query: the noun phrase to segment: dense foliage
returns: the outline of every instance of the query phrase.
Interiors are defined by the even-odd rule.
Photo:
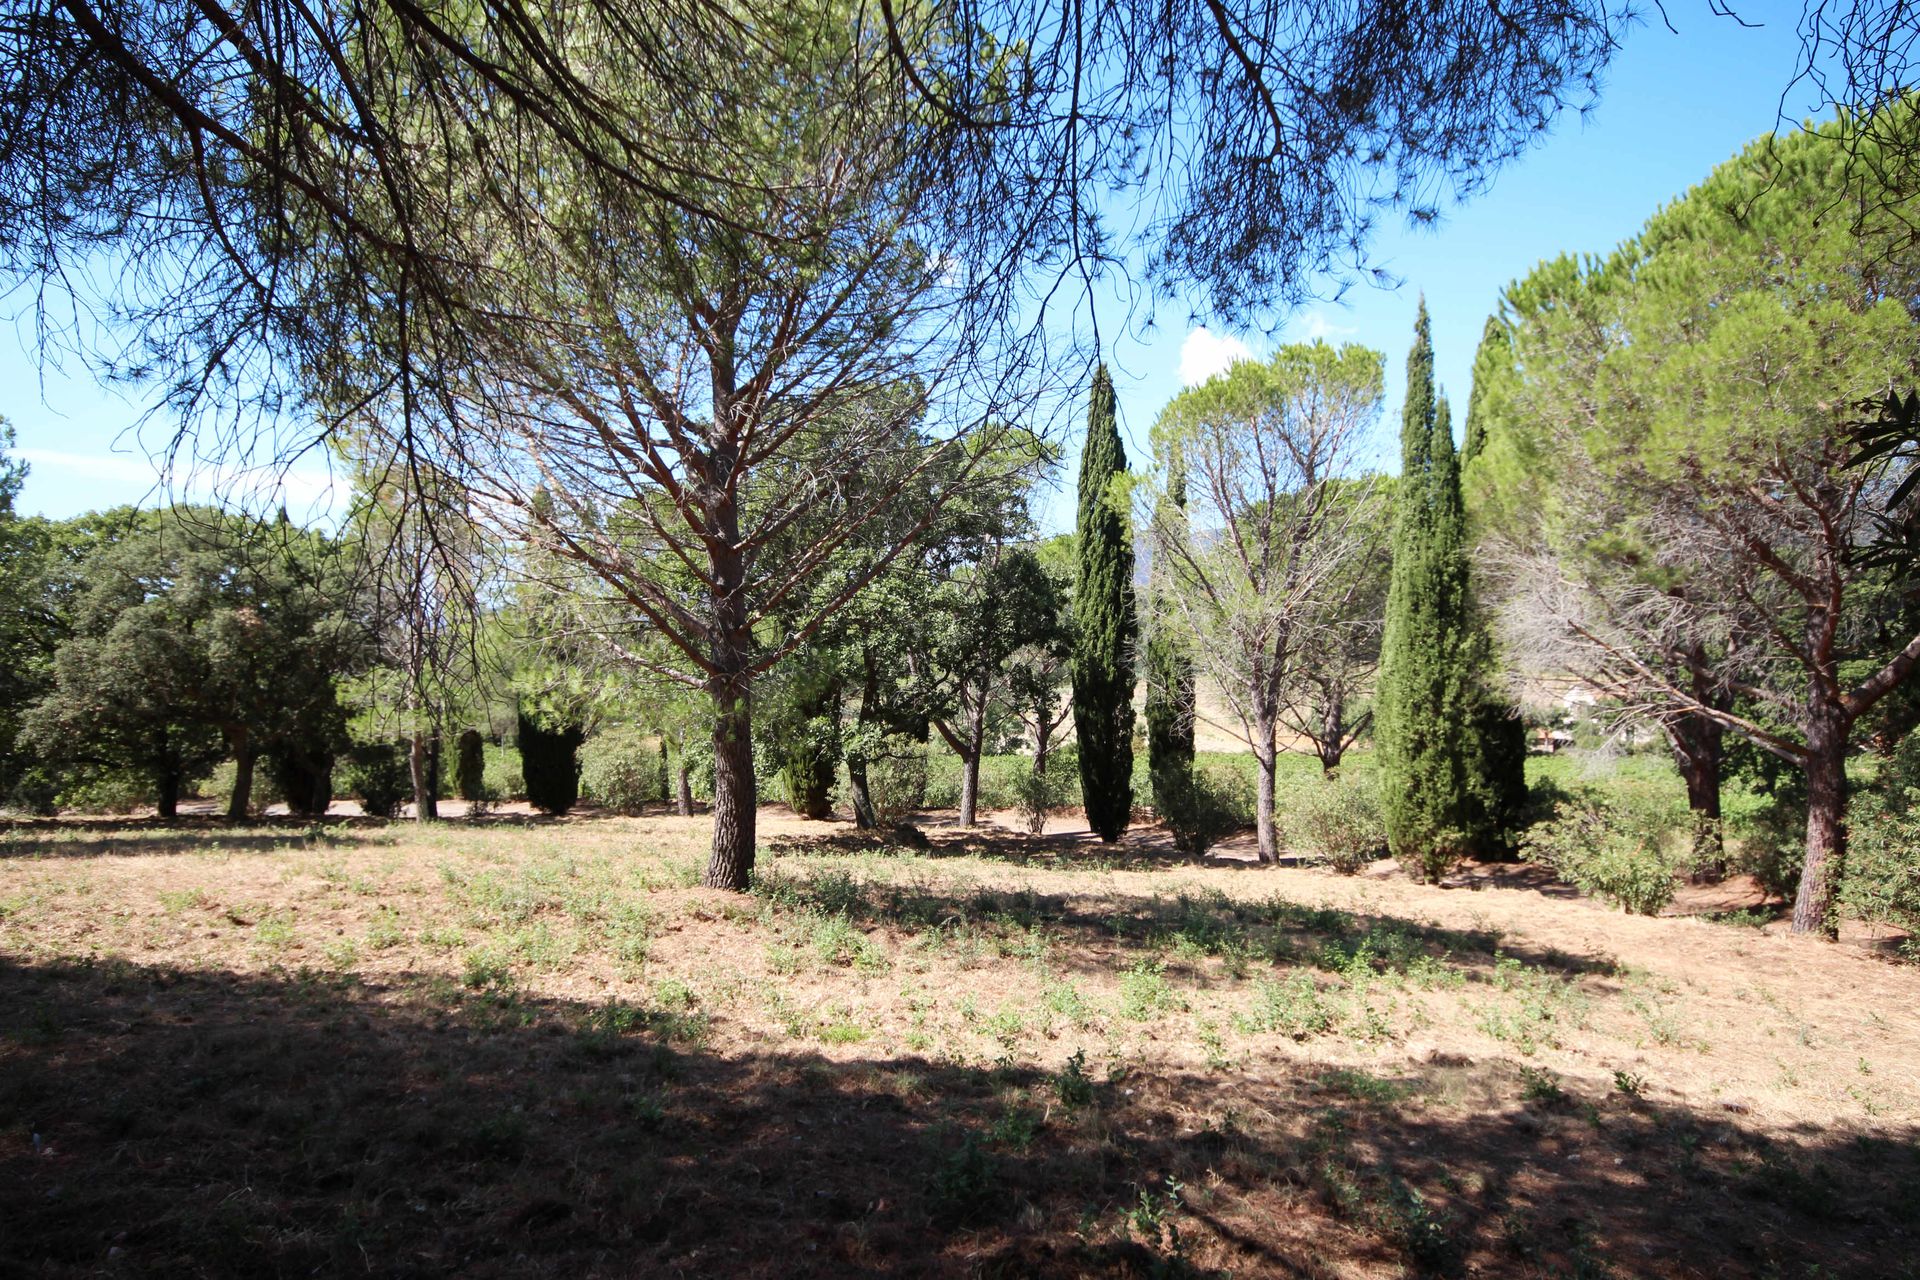
[[[1402,465],[1395,511],[1392,579],[1388,593],[1376,710],[1376,735],[1381,761],[1383,811],[1393,856],[1434,882],[1460,857],[1497,850],[1502,803],[1495,794],[1480,732],[1491,656],[1484,631],[1477,625],[1470,592],[1467,532],[1458,461],[1447,402],[1435,399],[1430,327],[1423,301],[1409,358],[1401,443]]]
[[[1137,632],[1132,531],[1124,485],[1128,467],[1117,424],[1112,383],[1103,365],[1094,376],[1078,482],[1077,571],[1073,595],[1074,618],[1073,709],[1078,742],[1082,797],[1090,826],[1103,841],[1116,841],[1130,823],[1135,642]]]

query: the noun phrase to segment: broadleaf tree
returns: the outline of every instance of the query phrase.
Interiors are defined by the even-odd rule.
[[[1366,497],[1374,482],[1357,476],[1358,462],[1381,408],[1384,356],[1361,346],[1318,343],[1280,347],[1267,362],[1244,360],[1171,401],[1154,426],[1156,450],[1184,464],[1188,503],[1182,519],[1164,502],[1154,530],[1155,558],[1165,562],[1173,605],[1198,674],[1219,692],[1258,765],[1256,813],[1259,856],[1269,862],[1280,854],[1274,795],[1282,713],[1310,652],[1344,622],[1356,562],[1378,555],[1379,533]]]

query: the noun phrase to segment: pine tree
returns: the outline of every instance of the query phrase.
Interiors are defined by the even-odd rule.
[[[1074,605],[1076,628],[1073,670],[1073,700],[1083,799],[1090,828],[1104,841],[1113,842],[1126,830],[1131,817],[1133,655],[1137,626],[1133,583],[1134,557],[1127,514],[1112,491],[1114,480],[1126,472],[1126,459],[1117,426],[1112,383],[1104,364],[1095,373],[1078,485],[1077,549],[1078,557]]]
[[[1150,593],[1152,612],[1145,654],[1147,743],[1154,807],[1163,819],[1171,818],[1185,798],[1191,782],[1194,753],[1193,663],[1181,642],[1171,617],[1171,604],[1162,595],[1168,588],[1162,573]],[[1168,487],[1165,498],[1172,519],[1181,519],[1185,508],[1185,465],[1177,447],[1169,459]]]
[[[1395,857],[1433,881],[1484,838],[1487,815],[1493,810],[1473,722],[1479,708],[1479,674],[1486,655],[1484,638],[1471,617],[1460,475],[1448,407],[1434,395],[1430,322],[1422,299],[1416,323],[1416,339],[1409,356],[1392,568],[1376,709],[1376,732],[1381,768],[1382,802],[1390,847]]]

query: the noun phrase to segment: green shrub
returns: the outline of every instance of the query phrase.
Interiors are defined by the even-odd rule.
[[[116,768],[82,766],[72,770],[62,777],[57,806],[89,813],[126,813],[154,803],[156,795],[152,780],[138,772]]]
[[[406,750],[397,744],[387,743],[354,744],[349,750],[347,766],[343,780],[348,791],[357,798],[364,812],[371,816],[391,819],[412,792],[411,774]]]
[[[1222,838],[1253,823],[1253,785],[1242,771],[1210,765],[1196,766],[1185,785],[1175,783],[1167,789],[1168,810],[1163,816],[1176,850],[1191,856],[1202,855]]]
[[[1021,816],[1029,833],[1037,835],[1043,832],[1048,814],[1052,809],[1070,803],[1069,775],[1053,766],[1044,774],[1036,772],[1030,763],[1015,785],[1015,808]]]
[[[1840,907],[1866,923],[1898,928],[1907,933],[1906,954],[1920,959],[1920,787],[1902,786],[1892,794],[1865,792],[1854,801],[1849,819],[1849,844],[1839,891]]]
[[[638,814],[645,804],[662,802],[666,798],[661,789],[660,755],[656,739],[632,728],[622,727],[600,732],[587,740],[580,751],[580,785],[582,793],[592,801],[618,813]]]
[[[883,740],[878,751],[867,760],[866,768],[868,792],[877,826],[884,831],[905,820],[927,803],[929,790],[927,746],[906,736],[894,735]]]
[[[504,801],[520,801],[526,798],[525,783],[518,750],[491,743],[484,743],[485,756],[484,787],[488,797]]]
[[[275,793],[287,803],[290,813],[297,816],[316,816],[327,811],[333,797],[334,756],[330,751],[318,750],[306,743],[283,743],[269,752],[260,762],[256,774],[256,796],[262,774],[268,779]]]
[[[1663,795],[1616,782],[1606,793],[1587,787],[1576,793],[1553,820],[1532,828],[1522,840],[1522,857],[1550,867],[1560,879],[1634,914],[1655,915],[1673,898],[1676,878],[1691,862],[1692,825],[1686,810]]]
[[[56,774],[44,765],[33,765],[21,771],[4,797],[0,797],[0,807],[31,816],[54,816],[58,811],[60,781]]]
[[[1288,848],[1322,856],[1331,868],[1343,874],[1354,874],[1386,852],[1386,834],[1380,805],[1377,775],[1343,771],[1291,791],[1281,818]]]

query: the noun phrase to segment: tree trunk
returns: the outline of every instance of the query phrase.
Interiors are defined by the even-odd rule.
[[[1848,797],[1845,758],[1849,726],[1843,712],[1831,706],[1817,705],[1810,708],[1805,769],[1808,793],[1808,809],[1804,863],[1791,921],[1793,933],[1820,933],[1830,938],[1838,936],[1833,899],[1843,870],[1846,837],[1845,822]]]
[[[851,802],[856,829],[871,829],[877,826],[868,783],[867,763],[864,757],[849,756],[846,761]]]
[[[1258,858],[1261,863],[1277,862],[1278,850],[1275,823],[1276,728],[1272,714],[1257,715],[1254,751],[1258,768],[1256,810]]]
[[[712,851],[703,883],[710,888],[746,891],[750,886],[756,850],[757,795],[752,746],[752,639],[745,590],[747,562],[741,539],[738,495],[732,484],[741,458],[739,424],[749,410],[736,402],[734,338],[738,315],[715,315],[708,332],[708,360],[712,383],[710,445],[696,475],[707,514],[707,545],[711,570],[709,635],[712,659],[708,688],[716,712],[713,730],[714,770]]]
[[[1036,776],[1045,778],[1050,751],[1052,727],[1043,713],[1036,721],[1035,748],[1033,770]]]
[[[1321,728],[1316,750],[1325,774],[1333,773],[1341,764],[1344,753],[1344,689],[1336,683],[1326,691],[1321,716]]]
[[[164,819],[177,818],[182,782],[178,765],[168,764],[160,769],[156,777],[157,817]]]
[[[713,838],[711,858],[704,880],[707,887],[743,891],[750,887],[754,859],[757,803],[751,733],[751,695],[747,690],[720,685],[713,690],[716,712],[713,736],[714,764]]]
[[[963,828],[970,828],[976,825],[980,770],[984,746],[985,724],[985,700],[983,696],[979,705],[968,711],[967,736],[962,754],[962,779],[959,822]]]
[[[437,802],[433,786],[429,741],[426,735],[415,733],[409,740],[409,769],[414,798],[416,821],[426,822],[438,819]]]
[[[236,771],[226,815],[229,820],[240,821],[248,817],[256,756],[246,727],[237,727],[228,736],[234,752]]]
[[[678,815],[684,817],[693,816],[693,801],[689,770],[685,751],[684,738],[679,744],[676,774],[676,785],[675,808]]]
[[[1678,768],[1687,787],[1689,808],[1696,821],[1693,876],[1694,883],[1712,882],[1725,878],[1726,872],[1721,826],[1721,777],[1723,754],[1723,728],[1705,716],[1686,715],[1669,727],[1668,732]]]

